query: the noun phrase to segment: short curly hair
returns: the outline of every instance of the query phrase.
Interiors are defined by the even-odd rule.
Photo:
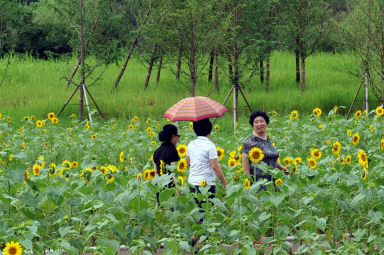
[[[263,111],[257,111],[253,112],[250,116],[250,118],[249,122],[252,127],[253,127],[253,123],[255,118],[261,116],[259,117],[263,117],[267,124],[269,124],[269,118],[267,114]]]
[[[210,134],[211,134],[212,128],[212,124],[208,118],[207,119],[203,119],[196,122],[193,122],[193,129],[195,132],[197,136],[206,136]]]

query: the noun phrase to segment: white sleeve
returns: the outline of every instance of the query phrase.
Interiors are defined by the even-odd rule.
[[[210,147],[209,148],[208,155],[209,153],[208,157],[209,155],[209,160],[216,159],[218,158],[218,154],[216,146],[212,143]]]

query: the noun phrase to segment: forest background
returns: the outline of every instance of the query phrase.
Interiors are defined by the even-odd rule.
[[[231,111],[238,110],[240,115],[248,115],[249,108],[241,95],[245,95],[252,110],[260,109],[284,114],[294,110],[309,114],[315,106],[327,111],[338,105],[341,113],[347,113],[361,84],[367,86],[369,105],[368,111],[384,103],[384,0],[378,0],[214,0],[210,1],[148,0],[0,0],[0,109],[2,113],[19,118],[29,114],[43,116],[52,111],[57,113],[74,91],[79,90],[80,100],[72,99],[64,112],[66,117],[75,112],[84,118],[84,89],[78,85],[85,84],[106,116],[131,119],[133,115],[159,116],[171,105],[184,97],[197,95],[208,96],[221,102],[233,91],[226,104]],[[364,89],[360,88],[354,110],[363,109],[368,106],[363,103]]]

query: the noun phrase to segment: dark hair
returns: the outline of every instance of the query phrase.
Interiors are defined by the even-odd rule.
[[[208,118],[207,119],[203,119],[196,122],[193,122],[193,129],[197,136],[206,136],[210,134],[212,130],[212,124]]]
[[[253,112],[250,116],[250,118],[249,122],[252,127],[253,125],[253,123],[255,118],[260,116],[263,117],[267,124],[269,124],[269,118],[267,114],[265,112],[261,111],[257,111]]]
[[[178,130],[176,126],[172,124],[168,124],[164,126],[163,125],[163,130],[159,132],[159,140],[163,142],[171,140],[173,135],[177,135],[178,134]]]

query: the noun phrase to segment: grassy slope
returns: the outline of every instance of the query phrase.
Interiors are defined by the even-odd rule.
[[[300,89],[300,85],[295,83],[295,64],[293,55],[283,52],[277,52],[272,56],[271,65],[271,77],[270,92],[265,92],[264,85],[259,82],[257,77],[243,89],[252,107],[285,114],[295,109],[305,113],[311,113],[313,108],[320,107],[326,112],[335,105],[349,107],[358,86],[360,80],[347,73],[354,67],[353,58],[347,55],[336,55],[328,53],[321,53],[307,58],[307,89],[303,94]],[[9,115],[15,118],[21,118],[26,115],[35,115],[42,118],[47,113],[53,111],[57,113],[75,89],[74,87],[66,88],[65,81],[61,77],[68,76],[75,64],[75,58],[67,61],[39,60],[19,56],[13,58],[4,84],[0,89],[0,112],[4,115]],[[156,69],[154,69],[148,89],[144,91],[143,87],[147,67],[137,60],[131,60],[117,90],[113,90],[113,85],[121,65],[112,65],[108,67],[101,80],[89,88],[102,110],[110,117],[126,117],[130,118],[135,114],[147,116],[158,117],[170,106],[182,98],[190,95],[187,88],[188,80],[182,83],[176,81],[171,69],[176,65],[168,63],[162,73],[160,83],[156,86],[154,81],[156,76]],[[196,94],[210,97],[222,102],[230,89],[230,85],[226,76],[227,68],[224,61],[221,70],[221,89],[219,94],[213,90],[207,82],[207,75],[203,74],[198,81]],[[78,112],[78,102],[79,94],[77,93],[64,112],[63,118]],[[240,97],[240,110],[242,115],[249,115],[244,102]],[[356,108],[360,108],[362,104],[362,93],[360,93]],[[371,95],[371,108],[376,106],[376,99]],[[4,60],[0,64],[0,75],[3,71],[5,66]],[[226,105],[230,108],[232,104],[232,96]],[[95,73],[100,73],[103,68],[98,68]]]

